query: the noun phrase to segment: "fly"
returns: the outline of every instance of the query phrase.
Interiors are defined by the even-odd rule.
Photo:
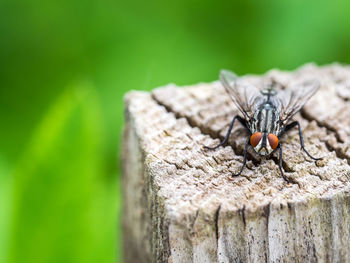
[[[301,127],[299,121],[291,121],[291,119],[315,93],[319,88],[319,82],[314,80],[312,81],[306,81],[292,85],[286,89],[282,89],[280,85],[273,81],[261,90],[255,86],[244,80],[239,78],[233,73],[224,69],[220,73],[220,80],[226,91],[233,101],[242,115],[236,115],[231,122],[225,138],[221,143],[214,147],[203,146],[207,149],[213,150],[227,143],[232,129],[236,119],[246,128],[250,135],[245,144],[243,164],[240,170],[237,174],[231,176],[237,176],[241,175],[247,160],[247,151],[250,145],[259,156],[269,156],[279,150],[279,169],[284,180],[290,183],[290,181],[284,174],[282,166],[282,146],[279,139],[288,131],[295,127],[298,127],[300,142],[302,150],[313,160],[320,160],[323,158],[315,158],[305,149],[304,144]]]

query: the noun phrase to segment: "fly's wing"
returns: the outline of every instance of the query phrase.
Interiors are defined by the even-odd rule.
[[[222,70],[220,73],[220,80],[224,87],[226,91],[229,95],[246,120],[249,121],[253,114],[256,107],[263,97],[258,88],[248,82],[238,78],[233,72],[226,70]]]
[[[315,93],[320,87],[320,83],[316,80],[309,80],[293,84],[285,89],[278,92],[276,98],[278,102],[280,111],[280,115],[282,123],[286,124],[290,118],[298,112],[303,106]]]

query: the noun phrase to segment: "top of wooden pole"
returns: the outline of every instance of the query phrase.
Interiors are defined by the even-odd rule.
[[[238,111],[220,84],[216,82],[179,88],[174,85],[159,88],[150,93],[131,92],[126,97],[126,102],[135,119],[137,130],[150,165],[149,169],[154,169],[155,178],[170,210],[185,211],[220,204],[222,208],[254,210],[271,202],[286,205],[291,202],[302,202],[315,197],[326,198],[340,191],[349,191],[350,181],[350,115],[350,68],[337,65],[319,67],[309,64],[293,72],[273,70],[267,73],[283,83],[305,76],[318,78],[322,83],[322,87],[295,117],[301,123],[306,147],[313,156],[323,156],[325,160],[315,163],[301,150],[297,130],[288,132],[282,140],[284,149],[283,166],[288,177],[293,179],[296,184],[287,184],[280,175],[276,158],[270,158],[255,164],[249,160],[241,176],[231,178],[231,173],[237,173],[242,164],[242,152],[247,135],[240,123],[234,126],[230,139],[230,145],[213,151],[202,150],[202,145],[216,145],[223,138],[232,118]],[[261,76],[243,76],[257,83],[263,80]]]

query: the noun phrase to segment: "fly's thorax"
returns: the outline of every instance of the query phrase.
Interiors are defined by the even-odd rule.
[[[272,153],[277,147],[279,142],[277,137],[280,132],[280,115],[278,110],[276,106],[274,106],[272,102],[267,100],[262,104],[260,105],[254,113],[253,117],[250,121],[250,126],[252,134],[250,142],[256,153],[262,156],[266,156]]]
[[[274,104],[267,101],[256,108],[258,109],[254,112],[253,116],[249,122],[250,129],[252,133],[259,132],[278,135],[280,133],[281,125],[280,117],[280,113],[277,107],[273,105]]]

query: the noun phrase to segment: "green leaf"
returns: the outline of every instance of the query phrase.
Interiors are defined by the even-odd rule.
[[[9,227],[11,220],[11,202],[13,185],[8,166],[8,164],[4,158],[0,154],[0,262],[7,262],[8,254],[8,246],[10,235]]]
[[[114,253],[116,226],[114,221],[115,217],[115,185],[111,187],[105,184],[106,172],[104,165],[104,133],[102,127],[103,123],[97,97],[91,85],[85,83],[67,88],[50,109],[39,124],[14,171],[13,222],[11,232],[10,262],[99,262],[114,261]]]

